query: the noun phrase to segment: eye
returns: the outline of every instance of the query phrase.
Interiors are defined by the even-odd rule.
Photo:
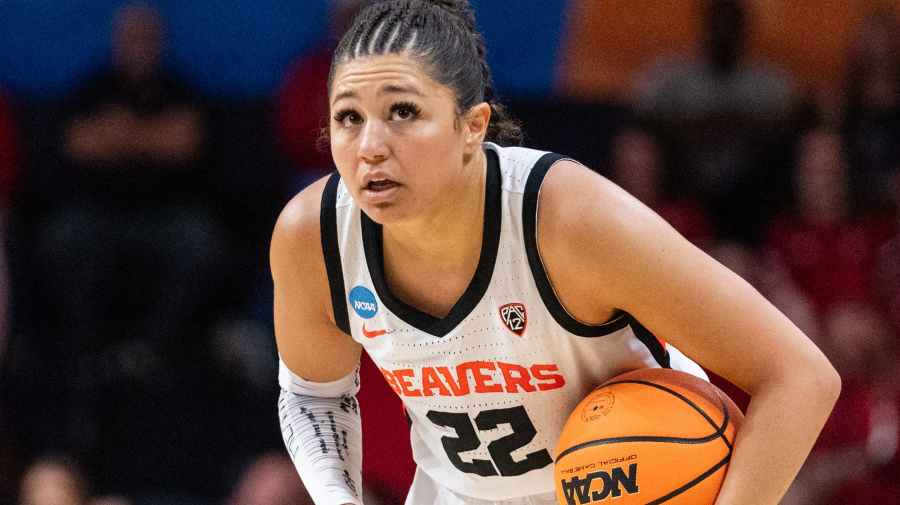
[[[361,115],[356,110],[350,109],[342,109],[335,114],[333,118],[335,122],[342,124],[342,126],[348,128],[352,126],[361,124],[363,120]]]
[[[420,108],[416,105],[410,102],[405,102],[392,105],[391,110],[391,120],[407,120],[416,118],[420,113]]]

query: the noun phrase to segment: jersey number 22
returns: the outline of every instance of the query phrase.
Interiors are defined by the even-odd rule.
[[[518,406],[510,408],[482,411],[474,419],[474,424],[467,413],[454,413],[430,411],[426,414],[428,419],[438,426],[455,429],[457,437],[442,437],[442,444],[450,461],[460,471],[485,477],[498,475],[505,476],[517,476],[546,466],[554,462],[546,449],[530,453],[520,461],[515,461],[512,456],[512,452],[525,446],[532,441],[537,432],[524,407]],[[459,454],[477,449],[482,443],[478,436],[476,429],[484,431],[498,428],[502,424],[508,424],[512,429],[512,433],[489,443],[487,448],[492,460],[473,459],[470,463],[463,461]]]

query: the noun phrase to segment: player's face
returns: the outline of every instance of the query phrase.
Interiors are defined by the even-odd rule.
[[[384,55],[349,61],[338,68],[333,81],[330,100],[332,118],[330,124],[332,154],[336,165],[352,197],[373,220],[382,224],[404,221],[425,215],[453,194],[454,184],[460,183],[466,151],[466,121],[458,121],[454,94],[451,89],[433,80],[415,60],[401,55]]]

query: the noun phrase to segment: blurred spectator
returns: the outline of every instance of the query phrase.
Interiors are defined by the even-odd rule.
[[[113,495],[91,498],[90,493],[88,479],[77,463],[69,457],[59,454],[43,456],[28,467],[22,479],[20,488],[18,505],[131,505],[127,499]]]
[[[255,459],[244,471],[229,498],[225,500],[224,505],[313,505],[313,502],[295,469],[291,460],[284,452],[264,454]],[[383,501],[364,487],[363,494],[363,502],[367,505],[386,505],[400,501]],[[100,505],[93,502],[91,505]]]
[[[335,169],[328,145],[319,143],[322,129],[329,124],[329,103],[327,85],[333,53],[342,35],[351,25],[356,15],[371,0],[332,0],[329,9],[329,21],[325,38],[319,46],[308,51],[290,65],[279,86],[276,97],[276,120],[279,139],[293,172],[288,175],[290,185],[297,191]]]
[[[690,188],[694,190],[710,205],[717,236],[753,243],[778,194],[779,144],[789,122],[794,102],[792,85],[785,73],[776,68],[746,61],[744,52],[750,27],[749,7],[743,0],[708,0],[701,17],[703,33],[701,54],[689,56],[672,56],[653,65],[638,79],[635,99],[637,110],[673,142],[675,174]]]
[[[9,312],[10,300],[9,277],[6,259],[7,237],[6,227],[11,204],[10,200],[15,189],[20,169],[20,150],[18,132],[13,110],[13,104],[9,96],[0,88],[0,369],[3,368],[7,338],[9,329]],[[0,503],[5,503],[6,495],[11,493],[15,483],[10,480],[16,464],[15,451],[17,441],[9,439],[5,434],[7,412],[0,399]],[[0,370],[1,375],[5,370]]]
[[[62,175],[68,190],[55,207],[47,210],[37,230],[36,263],[43,273],[48,306],[50,337],[55,352],[47,366],[56,381],[52,389],[59,395],[51,421],[61,425],[62,439],[53,438],[46,443],[63,446],[101,468],[101,488],[154,487],[161,475],[185,479],[177,470],[180,457],[191,449],[173,453],[168,447],[184,429],[169,433],[167,427],[200,424],[198,403],[174,412],[153,402],[174,402],[173,388],[187,389],[174,371],[202,346],[202,312],[211,304],[227,244],[208,200],[211,184],[206,149],[208,134],[204,107],[164,66],[164,27],[158,10],[149,4],[135,3],[122,6],[115,15],[111,40],[111,65],[97,73],[75,94],[63,129],[62,150],[72,171]],[[156,452],[166,451],[172,463],[161,468],[152,467]]]
[[[20,490],[19,505],[87,505],[89,498],[88,484],[84,474],[75,463],[68,459],[60,456],[50,456],[39,460],[29,467],[22,479]]]
[[[830,450],[847,447],[858,447],[875,462],[883,462],[891,460],[897,448],[896,441],[891,445],[869,444],[869,437],[878,433],[872,432],[872,410],[875,400],[897,386],[897,346],[882,313],[871,303],[841,303],[833,306],[823,317],[823,339],[821,347],[842,376],[843,391],[839,404],[819,438],[815,451]],[[888,450],[888,454],[881,454],[882,450]]]
[[[823,318],[823,340],[820,345],[842,377],[842,393],[811,454],[784,501],[783,505],[886,505],[900,503],[900,453],[897,448],[900,437],[900,387],[896,338],[891,334],[882,314],[871,304],[847,303],[834,305]]]
[[[803,134],[799,141],[793,168],[795,199],[793,208],[772,223],[767,234],[767,251],[788,272],[793,283],[812,303],[818,315],[824,314],[831,305],[840,302],[868,302],[875,299],[872,275],[875,252],[889,235],[890,226],[886,220],[865,213],[856,206],[850,180],[846,148],[842,137],[835,131],[819,128]]]
[[[680,233],[693,243],[702,248],[708,247],[712,238],[712,232],[709,218],[705,210],[697,200],[690,197],[688,192],[675,189],[669,179],[662,147],[656,137],[646,128],[635,123],[625,125],[615,136],[612,141],[610,174],[613,181],[659,214]]]
[[[285,454],[268,454],[260,457],[251,463],[240,478],[230,498],[226,501],[225,505],[314,505],[291,461]]]
[[[900,334],[900,208],[899,206],[895,216],[895,229],[897,233],[879,249],[876,258],[874,276],[879,299],[884,305],[893,326],[894,331]],[[900,205],[900,190],[895,195]]]
[[[890,6],[884,5],[867,10],[850,45],[846,83],[846,120],[844,125],[856,166],[854,173],[860,188],[863,201],[868,205],[881,207],[893,204],[893,195],[900,191],[900,23]]]
[[[719,241],[708,247],[708,252],[711,256],[755,287],[768,300],[814,341],[819,342],[819,323],[809,301],[794,285],[787,273],[778,263],[759,251],[740,243],[728,241]],[[749,405],[750,397],[746,392],[714,373],[707,371],[711,381],[718,386],[745,412]]]
[[[743,244],[726,241],[719,241],[710,247],[709,252],[711,256],[750,283],[809,337],[818,343],[819,327],[818,316],[808,298],[796,288],[789,274],[780,263],[764,251],[752,249]]]
[[[112,41],[112,67],[99,73],[75,96],[63,140],[64,151],[76,172],[76,181],[66,203],[53,213],[44,228],[42,253],[58,299],[62,334],[68,334],[83,351],[94,350],[110,342],[110,334],[112,312],[108,292],[116,292],[117,282],[113,277],[122,262],[148,274],[148,302],[142,324],[128,333],[157,344],[178,344],[209,285],[221,248],[220,228],[204,198],[210,183],[205,161],[206,124],[202,107],[163,67],[163,26],[156,8],[141,3],[124,6],[116,16]]]
[[[11,99],[0,87],[0,363],[2,359],[7,328],[8,301],[9,297],[8,278],[5,257],[5,227],[11,198],[20,168],[20,158],[18,134]]]

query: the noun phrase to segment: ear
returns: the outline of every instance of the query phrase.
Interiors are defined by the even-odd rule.
[[[485,137],[491,116],[491,109],[488,103],[483,102],[472,107],[464,117],[464,132],[466,143],[466,153],[470,154],[481,147]]]

